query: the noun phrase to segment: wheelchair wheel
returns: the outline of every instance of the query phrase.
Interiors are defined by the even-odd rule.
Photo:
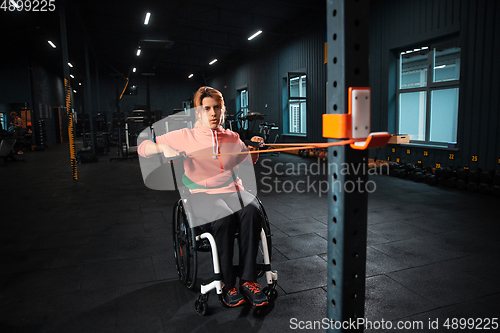
[[[188,220],[185,212],[182,199],[181,199],[174,205],[173,218],[172,220],[173,236],[174,256],[179,280],[189,289],[193,289],[196,283],[197,271],[197,253],[195,249],[196,240],[191,228],[189,226]]]
[[[268,218],[263,205],[259,198],[255,198],[258,200],[260,213],[261,213],[261,218],[262,228],[263,228],[266,235],[267,245],[268,250],[269,254],[269,259],[271,262],[272,258],[272,240],[270,226]],[[259,250],[257,256],[257,263],[264,263],[263,255],[263,251],[262,244],[259,245]],[[260,278],[261,277],[265,274],[265,270],[258,270],[256,275]]]

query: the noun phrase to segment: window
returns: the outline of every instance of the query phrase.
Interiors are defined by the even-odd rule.
[[[7,114],[1,113],[0,114],[0,129],[7,130],[7,121],[5,115]]]
[[[288,122],[287,134],[292,134],[305,135],[306,133],[306,87],[306,73],[288,73],[288,114],[284,118],[288,120]]]
[[[441,145],[457,141],[458,102],[460,73],[460,48],[457,42],[425,46],[419,46],[413,49],[401,52],[399,56],[398,115],[398,133],[403,134],[409,134],[412,142]]]
[[[239,107],[239,111],[238,113],[240,117],[247,115],[248,111],[248,89],[244,89],[239,91],[239,101],[240,99]],[[244,129],[248,129],[248,120],[244,120],[241,125]]]

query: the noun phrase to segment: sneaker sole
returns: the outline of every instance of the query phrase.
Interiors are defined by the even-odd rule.
[[[267,305],[270,303],[267,301],[264,302],[259,304],[251,303],[255,306],[258,307]]]
[[[227,304],[224,300],[224,304],[228,307],[236,307],[245,303],[247,302],[245,301],[247,300],[243,299],[241,301],[234,305]]]

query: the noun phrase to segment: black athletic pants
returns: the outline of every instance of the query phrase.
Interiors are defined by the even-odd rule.
[[[235,193],[219,194],[196,193],[190,195],[189,199],[191,207],[195,216],[202,217],[209,221],[215,221],[211,223],[211,232],[215,239],[217,245],[223,281],[229,290],[235,285],[237,275],[241,280],[252,281],[256,281],[256,259],[260,237],[261,225],[261,218],[259,210],[259,204],[253,195],[245,191],[240,191]],[[239,230],[238,245],[239,243],[239,268],[237,274],[233,269],[234,238],[237,230]]]

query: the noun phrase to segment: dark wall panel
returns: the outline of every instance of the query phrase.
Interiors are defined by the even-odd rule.
[[[318,24],[316,28],[281,43],[271,50],[267,50],[258,56],[226,73],[220,74],[208,81],[210,85],[222,91],[226,100],[236,100],[236,90],[242,87],[248,87],[249,97],[249,110],[267,114],[265,121],[277,123],[280,128],[279,133],[281,142],[324,142],[322,135],[322,126],[321,115],[325,113],[326,101],[326,68],[324,62],[324,50],[325,32],[324,25]],[[283,79],[287,77],[287,72],[304,71],[307,75],[307,137],[289,136],[283,136]],[[273,140],[278,133],[274,131],[271,135]],[[255,128],[258,132],[258,123]]]
[[[33,85],[32,90],[34,107],[33,105],[32,112],[33,117],[32,122],[36,133],[38,130],[38,121],[43,120],[45,127],[47,138],[46,144],[49,146],[57,144],[56,139],[56,121],[53,109],[55,107],[65,107],[64,90],[64,86],[62,78],[42,65],[34,63],[32,67]]]
[[[492,0],[442,0],[384,1],[374,0],[371,5],[370,48],[370,85],[372,89],[372,130],[387,130],[395,134],[397,109],[395,91],[396,69],[398,53],[407,46],[444,39],[453,36],[459,37],[461,48],[461,75],[459,100],[458,151],[413,147],[396,147],[396,153],[392,153],[391,147],[374,152],[371,155],[386,160],[388,156],[393,160],[398,157],[401,161],[415,163],[420,159],[425,165],[435,166],[436,162],[442,165],[478,167],[489,169],[500,169],[500,136],[496,133],[500,127],[498,92],[500,88],[499,76],[500,72],[499,64],[495,57],[500,47],[500,2]],[[426,158],[422,153],[424,150],[430,153]],[[473,156],[477,156],[477,162],[473,160]]]

